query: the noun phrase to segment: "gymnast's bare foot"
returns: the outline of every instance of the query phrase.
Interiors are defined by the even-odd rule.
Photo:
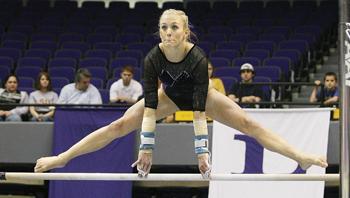
[[[328,164],[325,157],[316,156],[303,154],[299,161],[298,162],[301,168],[304,170],[308,169],[310,166],[314,165],[319,166],[325,168],[329,165]]]
[[[49,157],[45,157],[38,159],[36,165],[34,169],[35,172],[43,172],[56,168],[60,168],[65,166],[66,162],[59,156],[53,156]]]

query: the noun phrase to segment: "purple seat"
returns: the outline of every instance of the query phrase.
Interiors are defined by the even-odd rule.
[[[10,70],[11,68],[6,65],[2,65],[0,62],[0,80],[2,79],[6,79],[4,78],[10,74]]]
[[[141,60],[143,58],[143,54],[142,51],[138,50],[122,50],[124,51],[120,51],[116,52],[116,57],[130,57],[135,58],[139,60]]]
[[[90,82],[92,84],[98,89],[103,89],[104,85],[103,82],[105,81],[103,80],[102,79],[93,77]]]
[[[85,57],[90,58],[101,58],[107,61],[107,64],[112,58],[112,52],[108,50],[102,49],[97,49],[93,50],[89,50],[85,53]]]
[[[316,36],[312,34],[307,33],[303,34],[299,33],[297,33],[292,35],[291,35],[290,39],[293,40],[302,40],[306,41],[311,48],[316,44]]]
[[[38,74],[42,71],[41,68],[37,67],[31,67],[27,66],[29,67],[20,67],[16,69],[16,75],[19,77],[29,77],[33,79],[36,79]]]
[[[130,43],[132,44],[128,44],[127,47],[128,50],[139,50],[143,52],[143,54],[147,54],[152,47],[151,44],[147,43]]]
[[[254,41],[252,42],[251,42],[246,45],[246,49],[249,50],[253,50],[253,49],[257,50],[258,49],[262,50],[266,50],[270,53],[268,54],[272,54],[275,48],[275,43],[271,41]]]
[[[40,25],[42,26],[38,26],[37,31],[37,32],[42,33],[46,33],[55,35],[55,36],[63,33],[64,31],[62,27],[61,26],[53,25]]]
[[[288,49],[284,50],[279,50],[274,53],[273,56],[282,57],[286,57],[290,59],[291,61],[292,66],[294,66],[293,68],[297,67],[299,62],[301,61],[301,55],[299,51],[297,50],[291,50],[293,49],[289,50]]]
[[[239,57],[239,51],[234,50],[222,49],[218,49],[215,51],[210,52],[210,56],[211,58],[216,57],[225,58],[229,60],[231,60],[235,58]],[[231,66],[231,64],[227,64],[230,66]]]
[[[213,49],[214,49],[215,45],[211,42],[206,41],[202,41],[197,44],[208,56]]]
[[[78,60],[80,59],[82,54],[80,50],[72,49],[60,49],[62,50],[57,50],[55,53],[55,57],[58,58],[75,58],[73,59]]]
[[[269,28],[265,31],[266,35],[267,33],[272,34],[280,34],[284,36],[286,39],[289,35],[291,30],[290,27],[286,26],[273,26]]]
[[[210,60],[213,65],[215,68],[224,67],[229,67],[231,66],[231,62],[230,59],[222,57],[211,57]]]
[[[285,40],[285,36],[283,34],[275,33],[267,33],[260,35],[259,39],[262,40],[269,41],[273,41],[273,42],[278,44],[280,42],[284,40]]]
[[[111,71],[115,70],[114,69],[119,67],[119,68],[124,66],[129,65],[133,66],[134,68],[139,66],[138,61],[136,58],[126,57],[119,57],[115,58],[111,63],[110,66]]]
[[[123,48],[122,47],[121,43],[115,42],[97,42],[99,43],[95,43],[94,48],[95,49],[101,49],[108,50],[114,54],[118,51],[119,51]]]
[[[246,43],[250,41],[255,40],[257,37],[257,35],[250,33],[236,33],[238,34],[234,34],[230,36],[230,41],[236,41],[244,43]]]
[[[259,76],[267,77],[273,81],[274,82],[282,81],[281,80],[282,76],[282,72],[280,68],[275,66],[263,66],[259,67],[254,67],[256,75]]]
[[[48,69],[49,73],[52,78],[57,77],[63,77],[67,78],[71,83],[73,81],[75,74],[75,70],[73,68],[69,67],[53,67]]]
[[[141,36],[141,37],[145,34],[145,30],[144,26],[134,25],[130,25],[126,26],[121,29],[121,33],[124,34],[130,34],[128,33],[137,34]]]
[[[263,60],[267,58],[270,56],[270,52],[268,50],[258,49],[249,49],[245,51],[244,56],[247,57],[253,57],[258,58],[261,62],[265,61]]]
[[[20,87],[25,88],[33,88],[34,86],[34,84],[35,82],[33,78],[29,77],[18,76],[18,82]]]
[[[2,39],[3,40],[13,40],[18,41],[27,42],[27,38],[28,39],[26,35],[22,33],[18,32],[7,32],[3,34]]]
[[[216,12],[214,13],[219,13],[230,14],[232,11],[237,9],[237,2],[231,1],[214,1],[213,3],[213,7],[212,9]]]
[[[319,37],[321,33],[322,30],[320,26],[316,25],[303,25],[305,26],[300,26],[295,28],[295,33],[298,34],[311,34],[315,36],[315,37]]]
[[[141,80],[141,69],[136,67],[133,67],[134,70],[133,79],[139,81]],[[113,77],[116,78],[120,78],[120,74],[122,70],[122,68],[120,67],[118,67],[114,69],[113,73]]]
[[[82,42],[84,38],[84,36],[80,34],[76,33],[64,33],[60,35],[58,41],[59,39],[59,43],[67,42],[69,41]]]
[[[284,78],[284,80],[289,80],[291,69],[291,60],[289,58],[283,57],[272,57],[264,60],[264,66],[276,66],[280,68],[282,72],[282,74]]]
[[[252,21],[252,19],[248,17],[246,18],[231,18],[228,23],[228,26],[234,29],[238,27],[244,26],[248,26],[251,25]]]
[[[214,76],[217,77],[233,77],[239,79],[240,77],[240,68],[236,67],[219,67],[214,70]]]
[[[150,43],[152,46],[157,44],[161,41],[160,40],[159,36],[152,34],[147,34],[146,36],[145,34],[143,41],[144,39],[144,42]]]
[[[127,45],[129,43],[133,43],[142,41],[141,40],[141,38],[139,34],[135,34],[129,33],[127,34],[121,34],[117,36],[116,35],[115,41],[120,43],[124,45]]]
[[[262,85],[264,86],[261,86],[263,91],[263,95],[264,94],[262,99],[265,101],[270,101],[271,99],[271,86],[267,85]],[[264,76],[262,76],[258,75],[260,76],[255,76],[254,78],[254,82],[266,82],[268,83],[272,81],[271,78]],[[261,71],[260,69],[259,71]],[[264,70],[264,67],[263,68]]]
[[[112,84],[121,78],[120,77],[120,76],[116,78],[112,78],[108,80],[107,79],[106,88],[107,89],[109,90]],[[108,100],[109,102],[109,99]]]
[[[301,52],[301,54],[303,54],[307,51],[309,50],[309,46],[307,42],[304,40],[286,40],[288,41],[284,41],[280,42],[279,47],[279,49],[293,49],[297,50]]]
[[[65,31],[70,33],[74,33],[86,36],[89,32],[92,32],[91,26],[89,25],[82,25],[70,24],[72,25],[67,26]]]
[[[70,67],[74,69],[76,68],[77,64],[77,63],[76,59],[72,58],[54,58],[50,60],[48,64],[48,68],[59,67]]]
[[[61,89],[66,85],[70,83],[69,79],[65,77],[51,77],[51,84],[54,89]]]
[[[36,57],[44,59],[46,61],[48,61],[51,56],[51,51],[46,49],[29,49],[25,51],[25,53],[24,57]]]
[[[100,26],[96,27],[95,32],[97,34],[103,33],[104,34],[108,34],[113,37],[114,37],[118,32],[117,28],[113,25],[103,25],[105,26]]]
[[[89,45],[94,45],[95,43],[102,42],[112,42],[113,38],[114,37],[109,34],[103,33],[92,33],[94,34],[89,34],[86,39],[87,42],[91,44]]]
[[[106,68],[107,66],[107,61],[105,59],[101,58],[85,58],[81,60],[80,59],[79,66],[80,68],[93,67],[99,67]]]
[[[158,12],[159,8],[158,7],[158,3],[156,2],[149,2],[151,1],[147,2],[148,1],[142,2],[139,1],[135,3],[135,11],[140,12],[146,13],[149,12],[151,13]]]
[[[13,69],[14,64],[14,60],[10,57],[0,56],[0,66],[9,68],[10,70]]]
[[[228,77],[224,76],[219,78],[223,81],[221,82],[223,82],[226,93],[229,93],[230,90],[233,85],[233,84],[238,82],[237,78],[233,77]]]
[[[254,67],[256,66],[260,66],[261,64],[261,63],[259,59],[254,57],[241,57],[233,59],[232,64],[233,66],[238,67],[239,67],[245,63],[249,63],[253,65]]]
[[[2,43],[2,47],[7,48],[12,48],[22,50],[22,51],[27,47],[26,42],[15,40],[4,40]]]
[[[84,42],[70,41],[62,43],[62,49],[70,49],[79,50],[82,54],[86,52],[86,51],[90,49],[90,45]]]
[[[221,41],[216,44],[216,48],[218,49],[222,49],[235,50],[240,52],[241,50],[242,52],[243,43],[238,41]]]
[[[109,90],[105,89],[99,89],[99,93],[100,92],[103,104],[108,104],[109,102]]]
[[[37,67],[41,69],[45,68],[46,66],[46,60],[41,58],[33,57],[21,57],[23,58],[19,58],[17,63],[17,67],[26,67],[28,66],[33,67]]]
[[[107,69],[105,67],[95,66],[89,66],[84,68],[88,69],[88,70],[92,73],[94,78],[98,78],[104,80],[107,78]]]
[[[33,26],[29,25],[14,25],[10,27],[9,30],[11,32],[19,32],[25,34],[27,37],[32,34],[34,30]]]
[[[184,10],[184,6],[182,2],[168,1],[167,1],[163,3],[163,9],[171,9]]]
[[[36,42],[32,42],[30,46],[31,49],[43,49],[48,50],[53,54],[57,47],[57,43],[52,41],[34,41]]]
[[[187,10],[190,14],[192,12],[207,13],[210,9],[210,3],[207,1],[189,1],[187,4]]]
[[[22,56],[22,54],[21,50],[12,48],[0,48],[0,57],[7,57],[11,58],[16,62],[18,58]]]
[[[252,34],[257,35],[263,31],[260,28],[252,26],[241,26],[243,27],[238,27],[236,31],[238,32],[236,33],[247,34]]]
[[[208,34],[203,36],[202,39],[204,41],[209,41],[213,43],[216,43],[222,41],[226,41],[227,39],[225,33],[208,33]]]

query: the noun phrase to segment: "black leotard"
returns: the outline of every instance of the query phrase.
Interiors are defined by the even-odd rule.
[[[180,62],[175,63],[168,61],[158,45],[152,49],[145,58],[144,65],[144,83],[145,107],[156,109],[158,104],[157,82],[159,77],[161,81],[166,94],[181,110],[205,111],[205,107],[208,89],[209,80],[208,75],[208,61],[203,51],[198,46],[193,46],[184,59]]]

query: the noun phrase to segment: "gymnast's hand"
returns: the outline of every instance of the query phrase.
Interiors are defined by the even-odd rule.
[[[35,172],[43,172],[47,171],[51,169],[64,167],[66,163],[66,161],[61,158],[63,157],[57,156],[52,156],[50,157],[44,157],[37,160],[36,165],[34,169]]]
[[[140,150],[139,153],[137,161],[132,164],[131,166],[133,167],[137,166],[138,174],[139,177],[145,177],[149,174],[152,164],[152,151],[150,150]]]
[[[210,179],[211,169],[210,154],[208,153],[204,153],[202,154],[198,154],[197,159],[198,157],[198,165],[200,172],[202,175],[204,179]]]

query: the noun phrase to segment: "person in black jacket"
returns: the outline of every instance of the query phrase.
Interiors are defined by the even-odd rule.
[[[35,167],[36,173],[63,166],[72,159],[80,155],[95,151],[102,148],[115,139],[124,136],[141,127],[141,142],[138,159],[133,165],[137,167],[140,176],[147,176],[151,168],[152,162],[152,152],[154,148],[156,120],[172,114],[178,110],[189,110],[194,112],[194,120],[195,146],[194,150],[198,157],[198,165],[203,177],[209,177],[211,168],[210,163],[210,155],[208,147],[208,135],[206,115],[222,123],[257,139],[257,141],[267,148],[297,161],[304,170],[314,164],[325,168],[328,164],[324,158],[307,154],[297,150],[276,134],[262,126],[251,118],[233,101],[209,86],[208,71],[208,61],[202,50],[190,41],[191,32],[189,28],[188,16],[182,11],[170,9],[164,11],[159,20],[159,34],[162,41],[152,49],[145,58],[144,65],[144,98],[129,108],[123,117],[93,132],[66,151],[56,156],[40,158]],[[162,85],[158,90],[158,79],[162,81]],[[174,144],[179,144],[175,139]]]

